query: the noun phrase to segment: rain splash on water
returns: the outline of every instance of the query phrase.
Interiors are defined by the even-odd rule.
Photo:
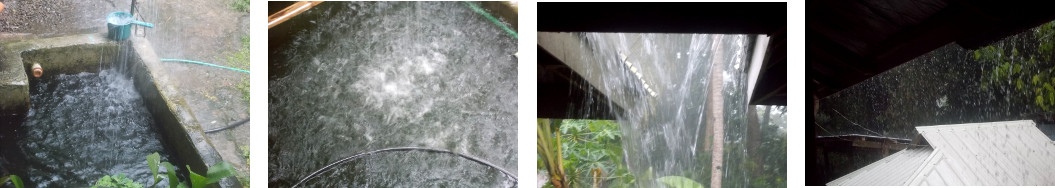
[[[394,147],[423,147],[447,150],[478,157],[510,171],[516,172],[516,58],[516,40],[460,2],[329,2],[320,5],[276,27],[292,27],[290,44],[272,48],[269,82],[269,186],[290,186],[317,169],[339,159],[368,151]],[[391,187],[507,187],[514,185],[513,180],[494,169],[448,154],[410,151],[376,154],[348,162],[307,182],[306,186]]]
[[[144,157],[155,152],[160,152],[163,160],[175,162],[166,151],[154,122],[141,97],[136,91],[131,77],[115,68],[108,68],[95,73],[85,72],[81,73],[56,75],[32,82],[31,87],[31,107],[24,122],[16,133],[18,150],[4,151],[4,157],[10,164],[3,164],[15,174],[21,175],[29,187],[80,187],[92,185],[97,179],[106,175],[123,174],[139,182],[153,182]]]
[[[749,37],[741,35],[584,33],[579,35],[586,43],[599,63],[577,71],[581,75],[600,75],[599,79],[590,82],[596,87],[604,86],[597,95],[603,94],[612,101],[606,104],[620,107],[626,111],[617,115],[618,121],[622,125],[625,155],[630,170],[637,179],[638,186],[651,187],[662,187],[651,179],[667,176],[683,176],[709,186],[711,152],[706,150],[705,132],[711,131],[709,95],[713,78],[718,77],[722,80],[722,115],[725,126],[724,181],[734,178],[746,179],[745,170],[734,164],[740,164],[744,154],[743,148],[747,111],[746,96],[746,54]],[[712,68],[722,67],[721,75],[712,75]],[[747,184],[728,184],[723,187],[743,187]]]

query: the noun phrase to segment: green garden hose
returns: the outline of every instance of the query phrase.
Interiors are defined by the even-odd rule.
[[[491,15],[481,8],[475,4],[471,2],[465,1],[463,1],[464,4],[472,9],[478,13],[486,17],[487,18],[496,25],[500,26],[503,29],[516,39],[518,36],[517,32],[511,29],[499,20]]]
[[[215,67],[238,71],[246,73],[250,73],[249,71],[223,66],[208,63],[196,61],[189,60],[175,59],[160,59],[160,61],[179,62],[197,64]]]

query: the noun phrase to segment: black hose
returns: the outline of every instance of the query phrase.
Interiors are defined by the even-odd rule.
[[[245,118],[247,119],[244,119],[229,125],[228,126],[214,129],[206,130],[203,132],[208,133],[212,133],[228,129],[236,127],[241,125],[244,124],[249,121],[249,118]]]
[[[336,166],[350,161],[354,159],[370,155],[384,152],[401,151],[422,151],[444,153],[452,154],[484,165],[498,170],[504,174],[512,178],[514,182],[518,181],[517,177],[513,174],[495,165],[478,158],[466,155],[445,150],[427,148],[411,147],[398,147],[396,148],[388,148],[366,152],[358,154],[338,160],[323,167],[313,172],[299,181],[292,187],[295,188],[323,172],[331,169]]]

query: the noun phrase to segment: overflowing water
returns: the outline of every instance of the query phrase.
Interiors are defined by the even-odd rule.
[[[461,3],[455,2],[328,2],[311,9],[277,27],[293,27],[291,43],[272,48],[269,87],[269,186],[289,187],[313,171],[341,158],[373,150],[394,147],[423,147],[447,150],[477,157],[511,171],[516,171],[516,58],[516,40]],[[509,187],[515,182],[498,171],[452,155],[426,152],[396,152],[373,155],[346,163],[308,182],[308,186],[398,187]]]
[[[141,97],[136,91],[131,77],[113,67],[94,73],[85,73],[57,75],[34,81],[31,85],[31,107],[25,120],[14,132],[4,132],[9,137],[17,137],[17,146],[0,148],[6,161],[5,168],[22,177],[28,187],[88,187],[104,175],[123,174],[139,182],[153,182],[144,157],[156,151],[161,154],[162,160],[176,162],[164,148],[161,137]]]
[[[594,87],[602,88],[595,95],[605,95],[612,101],[601,104],[621,107],[625,112],[616,115],[623,131],[623,143],[627,165],[641,187],[661,187],[660,183],[653,179],[666,176],[680,176],[690,178],[708,187],[711,176],[712,143],[706,141],[714,125],[711,110],[719,111],[724,127],[724,151],[719,151],[724,156],[723,169],[723,187],[747,187],[752,179],[743,163],[748,156],[745,147],[747,120],[749,114],[746,102],[746,66],[749,37],[741,35],[584,33],[577,34],[592,51],[590,55],[599,62],[576,71],[581,75],[600,75],[595,79],[587,78]],[[721,84],[721,100],[711,100],[712,84]],[[770,137],[784,137],[782,128],[779,133]],[[712,101],[721,103],[711,106]]]
[[[107,18],[107,22],[116,25],[126,25],[132,22],[134,18],[130,15],[126,14],[120,14],[116,16],[108,16]]]

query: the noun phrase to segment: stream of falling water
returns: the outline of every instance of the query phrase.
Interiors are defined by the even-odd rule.
[[[516,171],[516,60],[513,55],[516,50],[516,40],[459,2],[333,2],[320,5],[277,27],[290,27],[293,38],[288,45],[272,49],[269,88],[269,186],[288,187],[315,170],[335,160],[367,151],[393,147],[423,147],[447,150],[479,157],[510,171]],[[307,187],[510,187],[513,181],[496,170],[451,155],[423,152],[398,152],[368,156],[342,165],[308,182]]]
[[[583,75],[600,74],[600,79],[591,79],[592,85],[602,85],[607,89],[602,89],[600,93],[612,100],[607,105],[621,106],[626,112],[617,115],[623,130],[627,164],[630,170],[638,180],[645,180],[666,176],[684,176],[707,185],[710,178],[710,151],[705,150],[707,142],[703,135],[710,130],[708,112],[711,107],[708,103],[711,79],[717,77],[722,79],[722,100],[725,129],[725,142],[726,148],[724,164],[738,164],[741,159],[728,156],[732,153],[742,153],[742,145],[746,105],[745,73],[747,37],[742,35],[585,33],[580,35],[594,52],[590,55],[602,62],[578,71]],[[723,179],[734,178],[746,179],[742,169],[725,168]],[[650,187],[662,187],[657,181],[637,181],[639,186]],[[723,67],[720,75],[711,75],[714,67]],[[732,185],[724,187],[738,187],[742,185]]]

